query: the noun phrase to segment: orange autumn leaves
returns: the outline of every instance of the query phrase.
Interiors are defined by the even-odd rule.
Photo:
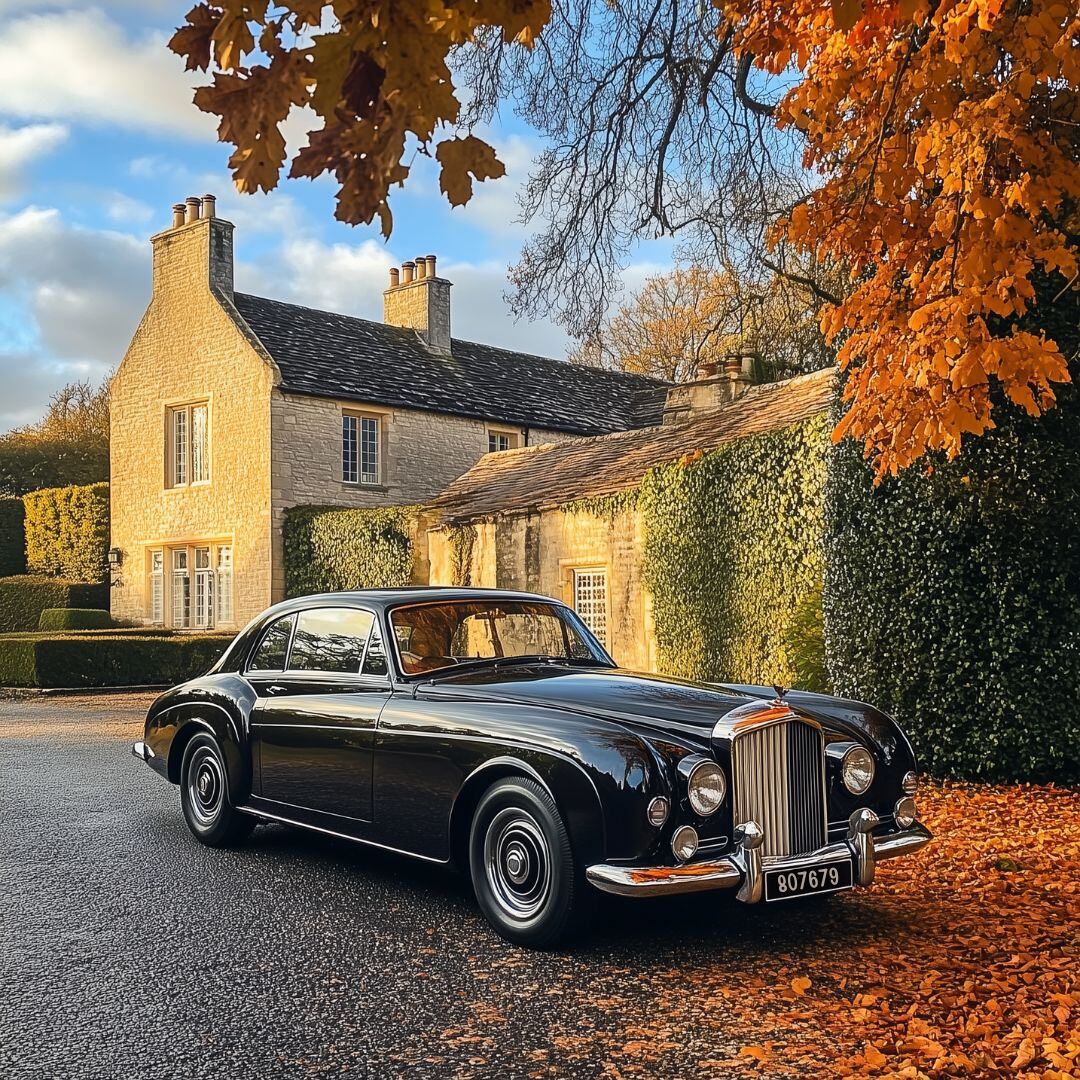
[[[1077,126],[1080,122],[1080,9],[1066,0],[825,0],[713,0],[738,27],[737,48],[771,74],[797,66],[804,77],[778,104],[776,121],[805,135],[805,166],[821,171],[823,185],[780,222],[775,232],[801,251],[850,267],[852,287],[841,303],[824,307],[821,325],[847,371],[847,410],[835,434],[859,438],[875,460],[879,476],[904,467],[931,450],[956,455],[963,437],[993,428],[991,388],[995,381],[1011,400],[1035,416],[1055,404],[1054,386],[1069,381],[1066,359],[1054,339],[1017,324],[1035,302],[1035,275],[1052,275],[1055,292],[1076,283],[1080,193]]]
[[[437,0],[333,0],[333,20],[326,21],[322,0],[299,0],[272,6],[265,0],[217,0],[195,6],[170,42],[170,48],[185,58],[187,69],[214,70],[213,84],[197,89],[194,102],[201,110],[220,116],[219,138],[236,146],[229,164],[240,192],[267,191],[275,187],[288,153],[280,126],[294,107],[309,106],[321,123],[292,161],[290,176],[313,178],[328,172],[340,182],[336,216],[349,224],[368,223],[378,216],[384,236],[391,234],[390,187],[404,182],[411,170],[403,162],[410,139],[425,153],[439,126],[456,122],[460,109],[446,59],[453,48],[471,39],[481,26],[501,26],[505,39],[529,47],[550,16],[550,0],[474,0],[468,4],[442,3]],[[442,139],[434,152],[440,167],[440,187],[454,206],[468,201],[474,180],[501,176],[505,169],[490,146],[474,136]]]

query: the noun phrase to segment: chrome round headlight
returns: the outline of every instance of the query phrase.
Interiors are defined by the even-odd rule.
[[[690,826],[682,826],[676,830],[672,838],[672,849],[676,858],[681,861],[686,861],[692,858],[697,851],[699,842],[696,830]]]
[[[894,808],[894,818],[896,823],[902,828],[906,828],[912,825],[915,821],[917,817],[917,809],[914,799],[906,795],[898,801]]]
[[[841,762],[841,775],[844,785],[849,792],[855,795],[860,795],[866,792],[874,779],[874,761],[869,752],[861,746],[852,746],[844,755]]]
[[[726,779],[722,769],[717,763],[703,759],[692,767],[688,776],[688,799],[691,807],[697,815],[708,816],[716,812],[722,804],[726,794]]]
[[[664,825],[667,819],[669,811],[669,803],[667,798],[663,796],[656,796],[649,803],[647,809],[647,819],[650,825],[658,828]]]
[[[901,788],[905,795],[913,796],[916,792],[918,788],[918,775],[913,771],[909,771],[902,777]]]

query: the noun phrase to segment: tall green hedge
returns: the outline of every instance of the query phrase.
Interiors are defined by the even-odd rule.
[[[53,608],[107,608],[109,604],[109,590],[106,584],[74,582],[58,578],[27,575],[0,578],[0,633],[37,630],[43,610]]]
[[[109,487],[106,482],[92,485],[44,489],[28,493],[23,500],[25,508],[26,562],[28,572],[68,578],[72,580],[98,582],[108,580],[107,552],[109,541]]]
[[[413,507],[348,509],[319,507],[296,507],[286,511],[283,531],[286,595],[290,597],[326,591],[400,587],[410,583],[417,510]]]
[[[1080,375],[1080,295],[1073,291],[1052,306],[1058,325],[1046,325],[1072,360],[1074,384],[1058,392],[1058,407],[1036,421],[1004,402],[995,407],[996,430],[967,442],[954,462],[934,460],[932,474],[917,466],[875,488],[857,447],[848,442],[838,447],[827,490],[826,577],[824,598],[827,663],[837,692],[876,703],[894,714],[912,737],[923,763],[936,773],[979,779],[1080,780],[1080,397],[1074,382]]]
[[[22,498],[0,498],[0,577],[25,573],[26,567],[25,556],[24,507]]]
[[[692,679],[794,684],[797,674],[787,648],[788,631],[800,606],[818,589],[823,574],[821,540],[829,423],[821,415],[778,432],[742,439],[692,461],[656,467],[645,477],[637,503],[644,516],[643,576],[652,596],[660,670]]]

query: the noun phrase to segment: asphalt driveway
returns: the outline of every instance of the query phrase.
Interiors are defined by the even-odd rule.
[[[486,927],[465,884],[446,872],[284,827],[261,826],[245,849],[225,853],[202,848],[187,834],[175,789],[128,754],[149,697],[128,695],[0,700],[0,1074],[9,1080],[49,1078],[392,1076],[730,1076],[759,1067],[739,1050],[768,1040],[775,1063],[798,1052],[800,1075],[830,1072],[829,1049],[815,1045],[813,1007],[786,1014],[764,1006],[814,961],[831,956],[842,969],[847,946],[877,940],[885,957],[896,934],[914,932],[902,905],[872,893],[838,897],[817,907],[745,908],[724,897],[606,902],[594,935],[572,952],[537,955],[504,944]]]

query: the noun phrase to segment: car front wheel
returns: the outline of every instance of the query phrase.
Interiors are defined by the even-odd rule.
[[[191,832],[202,843],[212,847],[227,847],[241,842],[249,836],[256,824],[250,816],[239,813],[230,802],[227,773],[223,756],[216,740],[210,734],[197,734],[185,747],[181,770],[180,787],[183,813]]]
[[[486,791],[475,812],[470,833],[470,872],[477,901],[489,922],[503,938],[513,943],[538,948],[550,947],[584,926],[594,906],[595,894],[585,881],[582,869],[576,864],[567,832],[556,805],[543,787],[530,779],[514,777],[499,781]]]

